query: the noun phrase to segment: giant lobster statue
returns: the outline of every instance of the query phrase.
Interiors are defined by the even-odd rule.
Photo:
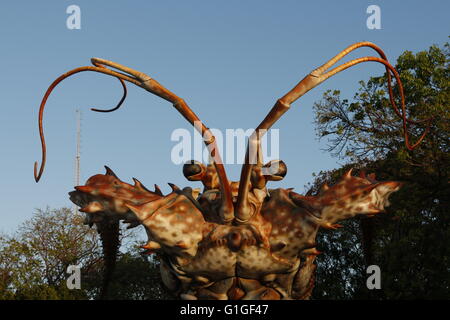
[[[39,127],[42,146],[42,163],[39,171],[35,162],[35,179],[39,182],[45,166],[46,150],[42,124],[45,103],[53,88],[64,79],[78,72],[93,71],[119,78],[124,90],[123,98],[114,109],[93,111],[108,112],[118,109],[126,97],[125,80],[132,83],[172,103],[176,110],[200,132],[210,154],[211,163],[207,165],[194,161],[184,164],[183,174],[190,181],[201,181],[205,188],[200,192],[188,187],[181,189],[171,183],[172,191],[164,196],[157,185],[152,192],[136,179],[132,185],[122,181],[107,167],[106,174],[98,174],[89,178],[84,186],[76,186],[69,197],[86,215],[86,225],[95,224],[103,242],[107,271],[105,287],[110,277],[119,245],[118,235],[120,220],[132,227],[143,225],[149,240],[143,247],[148,254],[155,253],[159,259],[162,281],[169,290],[182,299],[309,299],[314,285],[317,231],[321,228],[335,229],[341,226],[337,222],[359,215],[374,215],[384,210],[390,194],[400,189],[401,183],[393,181],[376,181],[374,175],[353,176],[350,169],[334,186],[324,185],[317,196],[303,196],[289,189],[268,189],[267,182],[282,180],[288,171],[285,163],[280,160],[263,163],[260,141],[265,132],[283,115],[298,98],[333,75],[359,63],[369,61],[381,63],[386,67],[391,104],[398,116],[402,118],[406,146],[411,150],[423,140],[426,130],[415,144],[409,144],[406,128],[407,120],[402,86],[398,74],[379,47],[369,42],[360,42],[347,48],[322,66],[312,71],[290,91],[278,100],[265,118],[250,136],[245,160],[239,181],[229,182],[213,135],[184,101],[147,75],[114,62],[97,58],[92,59],[93,66],[80,67],[63,74],[51,84],[42,101],[39,114]],[[352,51],[361,47],[372,47],[381,57],[361,57],[329,70],[335,63]],[[391,85],[391,72],[396,79],[401,99],[401,110],[396,106]]]

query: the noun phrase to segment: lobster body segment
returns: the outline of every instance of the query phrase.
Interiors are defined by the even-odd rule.
[[[328,187],[317,196],[302,196],[289,189],[251,190],[251,202],[256,208],[255,214],[245,222],[238,221],[228,224],[218,222],[220,195],[219,189],[209,188],[207,183],[203,192],[197,194],[189,187],[182,189],[172,185],[172,192],[164,196],[147,189],[137,182],[134,186],[121,181],[108,172],[104,175],[96,175],[87,180],[86,186],[78,186],[70,193],[72,201],[82,207],[81,211],[87,213],[87,220],[96,223],[121,220],[133,226],[143,225],[149,239],[143,247],[148,254],[155,253],[161,260],[162,278],[166,286],[182,299],[306,299],[311,295],[315,270],[314,259],[319,253],[315,248],[315,238],[320,227],[335,228],[335,222],[360,214],[375,214],[383,210],[389,195],[399,189],[400,184],[396,182],[380,182],[352,176],[348,173],[334,186]],[[230,182],[234,200],[238,195],[237,182]]]

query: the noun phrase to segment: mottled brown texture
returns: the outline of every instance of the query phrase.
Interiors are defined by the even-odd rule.
[[[336,222],[360,214],[374,214],[384,210],[389,194],[399,189],[400,184],[396,182],[381,182],[361,177],[353,177],[349,171],[335,186],[325,186],[318,196],[302,196],[289,189],[260,189],[252,187],[249,194],[250,203],[258,210],[245,224],[238,221],[230,225],[218,222],[218,206],[213,205],[221,200],[219,190],[210,188],[211,179],[205,180],[203,192],[194,198],[190,188],[181,189],[171,184],[172,192],[164,196],[149,190],[136,180],[134,186],[123,182],[108,168],[106,175],[96,175],[87,180],[86,186],[77,186],[71,194],[71,200],[83,207],[82,211],[89,215],[87,221],[95,221],[99,227],[109,221],[124,221],[132,226],[143,225],[147,233],[148,242],[142,246],[147,254],[157,253],[161,260],[161,278],[169,289],[182,299],[309,299],[313,290],[316,267],[314,261],[319,252],[315,248],[315,239],[319,228],[337,228]],[[230,182],[234,198],[238,191],[236,182]],[[214,166],[208,168],[210,176],[214,179]],[[216,197],[209,197],[213,191]]]
[[[281,181],[287,173],[287,166],[282,160],[274,160],[264,165],[260,141],[265,133],[291,106],[300,97],[330,77],[348,68],[363,62],[377,62],[385,66],[388,79],[389,97],[395,112],[402,120],[405,142],[408,149],[412,150],[422,141],[428,131],[431,119],[425,119],[429,126],[415,144],[410,145],[406,125],[415,122],[406,118],[405,102],[402,85],[397,72],[390,64],[382,50],[371,42],[361,42],[350,46],[302,79],[295,87],[278,100],[250,137],[246,156],[239,181],[229,182],[213,134],[200,120],[185,101],[145,74],[114,62],[97,58],[92,59],[93,66],[80,67],[63,74],[50,85],[41,102],[38,121],[42,150],[42,161],[39,169],[36,161],[34,171],[35,180],[40,181],[46,162],[46,146],[42,124],[45,105],[53,89],[67,77],[80,72],[91,71],[109,75],[120,79],[124,89],[124,95],[116,108],[102,111],[114,111],[122,104],[126,96],[124,81],[134,84],[172,103],[173,107],[201,133],[211,159],[208,165],[192,161],[183,166],[183,174],[190,181],[201,181],[204,187],[202,191],[194,190],[189,187],[181,189],[171,184],[172,191],[165,196],[155,184],[155,191],[148,190],[136,178],[133,185],[122,182],[108,167],[106,174],[92,176],[84,186],[76,186],[69,198],[86,213],[86,224],[96,225],[104,240],[106,260],[111,268],[118,245],[114,233],[121,220],[133,227],[144,225],[149,241],[142,246],[147,254],[156,253],[161,261],[161,276],[165,285],[182,299],[309,299],[314,286],[315,266],[314,261],[319,253],[315,248],[318,228],[336,229],[342,227],[336,222],[362,214],[371,216],[383,211],[388,204],[388,196],[400,188],[400,182],[378,182],[373,175],[353,177],[350,170],[335,186],[324,185],[318,196],[303,196],[289,189],[266,189],[268,181]],[[380,57],[364,57],[352,60],[330,70],[344,56],[361,47],[373,48]],[[391,83],[391,74],[396,78],[401,104],[400,110],[395,103]],[[110,230],[102,235],[103,230]]]

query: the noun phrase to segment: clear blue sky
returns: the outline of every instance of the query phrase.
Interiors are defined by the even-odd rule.
[[[147,1],[17,1],[0,3],[1,72],[0,83],[1,108],[0,123],[0,190],[1,214],[0,231],[9,232],[30,216],[35,208],[71,206],[67,194],[74,184],[75,108],[83,109],[82,158],[82,182],[92,175],[103,171],[103,165],[108,164],[126,182],[134,176],[149,186],[156,182],[167,192],[167,182],[188,186],[179,167],[170,162],[170,152],[174,144],[169,138],[175,128],[190,128],[186,121],[166,102],[136,87],[129,85],[129,96],[121,110],[111,114],[99,114],[88,111],[90,106],[112,107],[121,96],[121,88],[117,80],[99,74],[83,73],[67,80],[55,90],[48,102],[44,121],[48,146],[48,160],[46,170],[40,184],[35,184],[33,177],[33,162],[41,159],[37,123],[37,113],[40,101],[49,84],[59,75],[75,67],[89,65],[91,57],[101,57],[122,63],[146,73],[185,99],[207,126],[224,130],[228,128],[255,128],[275,102],[309,72],[352,43],[365,40],[374,42],[383,48],[393,63],[403,50],[419,51],[446,41],[450,30],[448,1]],[[323,151],[327,141],[318,142],[314,132],[312,106],[328,88],[340,88],[346,96],[352,97],[359,80],[383,73],[383,67],[373,64],[364,64],[340,74],[312,91],[299,100],[275,127],[280,129],[281,143],[281,158],[288,164],[288,176],[280,183],[271,186],[295,187],[301,192],[306,183],[312,180],[312,173],[338,167],[338,160]],[[366,29],[366,9],[371,3],[381,6],[382,30]],[[81,30],[67,30],[66,25],[66,9],[71,3],[81,7]],[[228,165],[229,179],[237,180],[241,165]],[[368,50],[360,50],[354,57],[373,53]]]

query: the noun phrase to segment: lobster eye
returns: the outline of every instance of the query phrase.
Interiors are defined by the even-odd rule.
[[[206,167],[201,163],[197,161],[193,160],[191,160],[184,164],[183,169],[183,173],[186,178],[191,181],[200,181],[203,177],[206,171]]]
[[[263,170],[262,172],[266,179],[270,181],[277,181],[281,180],[286,176],[287,172],[287,167],[285,163],[281,160],[272,160],[263,166]]]

